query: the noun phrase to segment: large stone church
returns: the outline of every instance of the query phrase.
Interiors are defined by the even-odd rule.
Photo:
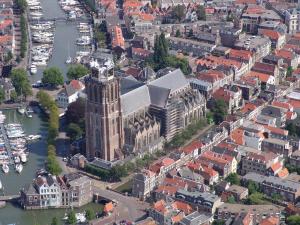
[[[138,155],[151,152],[162,147],[164,141],[169,141],[179,132],[187,126],[193,121],[199,119],[204,116],[206,109],[206,104],[205,99],[197,90],[193,90],[181,70],[177,69],[157,79],[147,83],[141,82],[132,77],[127,77],[119,78],[114,75],[113,64],[106,63],[100,66],[96,61],[92,66],[92,73],[86,81],[87,102],[86,103],[86,151],[88,159],[98,158],[108,161],[114,161],[121,159],[127,155],[132,154]]]

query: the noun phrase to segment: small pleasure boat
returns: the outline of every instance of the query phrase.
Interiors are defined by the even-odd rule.
[[[21,164],[16,164],[15,168],[18,173],[21,173],[23,169],[23,165]]]
[[[9,166],[7,164],[3,164],[2,167],[3,172],[6,174],[9,172]]]

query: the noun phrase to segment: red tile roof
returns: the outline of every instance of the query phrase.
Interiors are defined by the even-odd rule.
[[[221,142],[217,145],[217,146],[221,148],[223,148],[227,150],[234,151],[237,149],[238,145],[232,143],[228,143],[228,142],[223,141]]]
[[[295,112],[287,112],[286,114],[286,118],[289,120],[293,120],[297,118],[297,113]]]
[[[289,59],[290,60],[294,58],[294,54],[292,50],[287,49],[283,48],[285,49],[277,50],[276,49],[275,54],[280,57],[285,59]]]
[[[288,101],[294,108],[299,109],[300,109],[300,101],[298,100],[291,99]]]
[[[289,172],[287,168],[284,168],[278,172],[277,176],[280,178],[286,178],[289,174]]]
[[[262,35],[269,37],[271,40],[278,40],[280,36],[280,33],[276,31],[267,29],[262,29],[261,31]]]
[[[182,150],[185,154],[189,154],[193,152],[194,150],[199,149],[203,146],[202,142],[198,140],[195,140],[188,145],[182,148]]]
[[[277,162],[275,163],[270,167],[274,173],[279,172],[277,171],[281,170],[282,166],[281,162]]]
[[[244,137],[244,130],[238,128],[234,130],[233,130],[230,135],[231,138],[233,142],[234,142],[239,145],[244,145],[245,142]]]
[[[252,53],[250,51],[244,50],[231,49],[229,53],[229,56],[230,58],[241,59],[249,61],[252,57]]]
[[[207,162],[212,161],[217,164],[225,165],[229,163],[228,157],[230,156],[227,156],[227,159],[225,156],[221,158],[220,155],[211,151],[207,151],[203,153],[200,157],[200,159],[203,159],[209,161]],[[231,157],[231,161],[232,159],[234,157]]]
[[[175,186],[160,185],[155,191],[157,193],[163,193],[169,195],[173,195],[178,191],[179,187]]]
[[[288,130],[283,129],[279,128],[266,125],[264,125],[265,128],[273,133],[287,136],[288,134]]]
[[[132,53],[136,55],[138,55],[144,57],[148,57],[152,54],[151,51],[141,48],[134,48],[133,46],[132,51]]]
[[[274,106],[286,109],[290,111],[293,111],[293,109],[292,105],[287,102],[273,101],[272,104]]]
[[[12,25],[13,24],[13,20],[11,19],[6,19],[2,21],[0,21],[0,30]]]
[[[229,66],[233,66],[239,69],[240,68],[242,67],[242,62],[236,61],[238,60],[228,59],[224,57],[218,57],[210,55],[202,59],[197,60],[196,63],[198,65],[205,66],[211,68],[215,68],[215,67],[220,65]]]
[[[177,209],[185,213],[185,215],[187,215],[191,213],[192,211],[193,213],[193,211],[192,207],[188,204],[183,202],[177,201],[175,201],[172,205],[173,208],[176,209]]]
[[[223,72],[215,70],[209,70],[205,72],[198,73],[196,77],[197,77],[197,79],[206,81],[212,83],[218,80],[220,80],[224,78],[225,76]]]
[[[153,207],[155,210],[164,214],[167,210],[166,207],[165,209],[166,204],[164,200],[160,200],[156,202],[155,202],[153,206]]]
[[[269,82],[271,76],[267,74],[253,71],[250,71],[249,73],[244,76],[250,77],[254,77],[259,79],[260,81],[265,83]]]
[[[257,62],[254,64],[254,68],[253,66],[252,70],[261,72],[266,73],[272,75],[273,75],[275,69],[275,65],[265,63]]]
[[[222,87],[218,89],[212,94],[212,97],[215,99],[222,99],[227,102],[229,102],[232,96],[231,96],[230,92],[225,89],[225,88]]]
[[[106,203],[103,210],[105,213],[108,213],[113,211],[114,207],[112,202],[108,202],[110,203]]]
[[[78,80],[72,80],[70,83],[70,84],[74,89],[78,90],[82,90],[84,87],[83,83]]]
[[[12,42],[13,38],[13,36],[9,35],[4,35],[0,36],[0,44],[4,44]]]
[[[280,221],[278,217],[273,216],[265,219],[262,219],[260,223],[258,224],[261,225],[279,225]]]
[[[112,46],[115,47],[119,46],[120,47],[124,49],[125,47],[125,42],[122,32],[121,28],[119,26],[115,26],[113,27],[112,36]]]

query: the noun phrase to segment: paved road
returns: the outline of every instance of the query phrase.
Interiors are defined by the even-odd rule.
[[[100,219],[94,222],[93,225],[108,225],[112,224],[117,221],[125,220],[130,221],[135,221],[145,216],[146,214],[146,210],[150,207],[149,203],[144,202],[140,201],[135,198],[127,196],[122,195],[118,193],[108,190],[102,188],[102,184],[100,188],[99,186],[98,188],[97,183],[96,181],[94,184],[94,193],[96,193],[105,198],[112,199],[116,200],[118,202],[113,214],[102,219]]]

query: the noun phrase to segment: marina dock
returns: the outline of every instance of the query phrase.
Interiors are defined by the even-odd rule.
[[[6,150],[8,154],[9,158],[9,164],[14,164],[13,156],[10,143],[8,138],[7,133],[6,131],[3,123],[1,123],[0,126],[1,134],[2,132],[5,144]]]

